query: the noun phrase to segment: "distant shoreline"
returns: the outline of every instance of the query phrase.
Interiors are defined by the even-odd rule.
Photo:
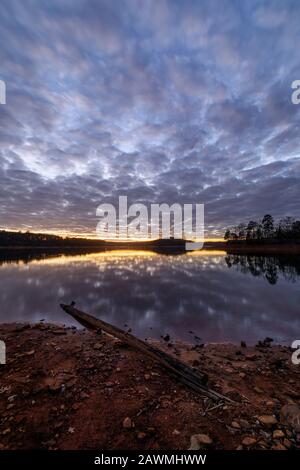
[[[100,242],[99,246],[90,244],[84,245],[65,245],[61,244],[56,246],[52,245],[30,245],[0,246],[0,259],[7,253],[14,258],[21,254],[39,253],[52,254],[68,254],[72,253],[77,254],[81,254],[122,250],[143,250],[156,252],[164,254],[182,254],[186,252],[185,247],[185,240],[162,240],[158,241],[128,242]],[[269,255],[292,254],[300,255],[300,242],[292,241],[250,241],[238,240],[236,241],[215,241],[205,242],[202,250],[213,251],[223,251],[229,254]]]

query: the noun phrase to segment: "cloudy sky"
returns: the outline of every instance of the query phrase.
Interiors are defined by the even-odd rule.
[[[0,78],[6,82],[7,104],[0,107],[0,228],[94,234],[96,225],[96,207],[102,202],[114,202],[119,195],[128,195],[129,202],[204,203],[207,236],[219,236],[225,227],[252,218],[258,218],[268,211],[277,217],[288,215],[299,217],[300,185],[300,107],[291,103],[291,83],[300,77],[300,1],[214,0],[107,0],[2,0],[0,20]]]

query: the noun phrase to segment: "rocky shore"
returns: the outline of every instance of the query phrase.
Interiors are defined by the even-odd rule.
[[[6,342],[7,356],[7,365],[0,365],[0,449],[177,449],[264,449],[285,450],[300,449],[300,365],[293,365],[291,361],[292,349],[282,346],[273,346],[271,339],[262,340],[254,347],[249,347],[243,342],[239,345],[224,344],[190,345],[174,342],[170,338],[154,343],[160,348],[208,374],[210,387],[234,400],[234,404],[216,403],[179,385],[163,368],[119,341],[106,335],[96,335],[88,331],[42,323],[34,324],[10,324],[0,325],[0,339]]]

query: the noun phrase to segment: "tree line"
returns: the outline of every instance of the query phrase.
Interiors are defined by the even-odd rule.
[[[224,238],[226,240],[300,240],[300,221],[288,216],[281,219],[277,222],[276,222],[271,214],[267,214],[259,221],[251,220],[247,223],[242,223],[232,228],[225,231]]]
[[[82,238],[68,237],[63,237],[56,235],[40,233],[24,232],[13,232],[4,230],[0,230],[0,246],[10,247],[17,246],[44,246],[46,247],[53,246],[57,247],[62,246],[96,246],[103,244],[103,242],[99,240],[95,239],[96,240]]]

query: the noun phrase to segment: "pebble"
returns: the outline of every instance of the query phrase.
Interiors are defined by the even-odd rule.
[[[267,407],[274,407],[275,406],[275,402],[273,401],[267,401],[266,404]]]
[[[242,444],[247,447],[250,447],[256,444],[257,441],[256,438],[248,436],[243,439]]]
[[[232,427],[236,429],[241,429],[241,428],[240,424],[236,421],[232,421],[231,426]]]
[[[285,438],[283,441],[283,445],[287,448],[289,449],[292,445],[291,441],[289,441],[289,440]]]
[[[132,418],[126,417],[123,421],[123,428],[127,429],[131,429],[133,427],[133,423],[131,419]]]
[[[239,420],[239,424],[240,422],[241,427],[246,429],[250,427],[250,425],[248,421],[242,418],[242,419]]]
[[[283,406],[280,411],[280,420],[282,423],[287,425],[291,427],[294,431],[294,432],[299,433],[300,431],[300,409],[298,405],[294,404],[289,404]]]
[[[287,450],[285,446],[283,444],[279,443],[277,444],[272,446],[271,449],[272,450],[278,450],[282,451],[283,450]]]
[[[141,440],[145,439],[146,437],[146,433],[144,432],[139,432],[137,436],[138,439]]]
[[[11,431],[11,429],[10,428],[6,428],[2,433],[2,435],[5,435],[10,433]]]
[[[274,430],[273,434],[273,438],[276,439],[280,439],[285,437],[285,435],[282,430],[279,429],[275,429],[277,430]]]
[[[258,419],[260,423],[267,427],[271,427],[273,425],[277,424],[277,419],[272,415],[261,415],[263,416],[259,416]]]
[[[190,446],[188,450],[198,450],[203,446],[211,445],[213,441],[212,440],[208,435],[204,434],[194,434],[196,435],[192,435],[191,438]]]

